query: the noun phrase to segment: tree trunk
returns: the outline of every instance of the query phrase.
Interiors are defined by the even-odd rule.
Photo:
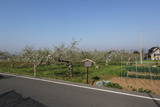
[[[70,67],[71,73],[71,78],[73,78],[73,66],[71,62],[71,69]]]
[[[36,77],[36,69],[37,67],[35,63],[33,68],[34,72],[34,77]]]

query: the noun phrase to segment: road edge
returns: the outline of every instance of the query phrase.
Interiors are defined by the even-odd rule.
[[[12,76],[20,78],[24,78],[27,79],[40,81],[52,83],[57,84],[69,86],[76,87],[80,88],[93,90],[98,91],[104,92],[117,94],[122,95],[129,96],[133,97],[146,99],[151,100],[153,100],[160,101],[160,98],[146,96],[133,94],[125,92],[123,92],[112,90],[104,89],[96,87],[93,87],[88,85],[84,85],[69,83],[60,81],[52,80],[45,79],[32,77],[27,76],[23,76],[14,74],[4,73],[0,73],[0,75]]]

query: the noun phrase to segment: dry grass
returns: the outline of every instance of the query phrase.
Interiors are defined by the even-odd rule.
[[[133,88],[137,89],[140,88],[152,90],[152,92],[158,95],[160,95],[160,80],[154,80],[140,79],[127,78],[113,77],[111,80],[112,82],[120,84],[124,89],[129,90],[133,90]]]

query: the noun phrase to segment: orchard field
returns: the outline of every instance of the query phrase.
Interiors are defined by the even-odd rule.
[[[139,58],[139,53],[131,51],[123,50],[114,50],[100,51],[96,50],[88,51],[81,49],[77,47],[78,43],[77,41],[73,41],[70,45],[65,45],[55,46],[54,49],[35,49],[31,47],[27,47],[23,49],[20,53],[15,55],[5,52],[0,52],[0,56],[7,57],[0,60],[0,72],[10,73],[15,74],[21,75],[32,76],[38,78],[57,79],[81,83],[86,83],[86,68],[81,60],[87,59],[85,58],[90,59],[94,61],[93,66],[89,68],[89,74],[88,72],[89,80],[89,85],[96,85],[97,81],[107,80],[113,83],[106,86],[112,88],[118,88],[126,90],[146,93],[150,93],[160,95],[160,67],[159,61],[150,61],[149,59],[144,61],[143,64],[140,64]]]

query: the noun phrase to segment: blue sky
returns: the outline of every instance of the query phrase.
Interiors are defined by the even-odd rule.
[[[0,0],[0,50],[14,51],[18,51],[27,45],[31,45],[37,48],[42,47],[51,47],[63,43],[70,43],[73,39],[77,40],[81,40],[80,45],[81,48],[92,49],[130,49],[138,49],[140,45],[140,35],[142,35],[143,41],[142,39],[143,47],[148,48],[155,46],[160,45],[160,0]]]

